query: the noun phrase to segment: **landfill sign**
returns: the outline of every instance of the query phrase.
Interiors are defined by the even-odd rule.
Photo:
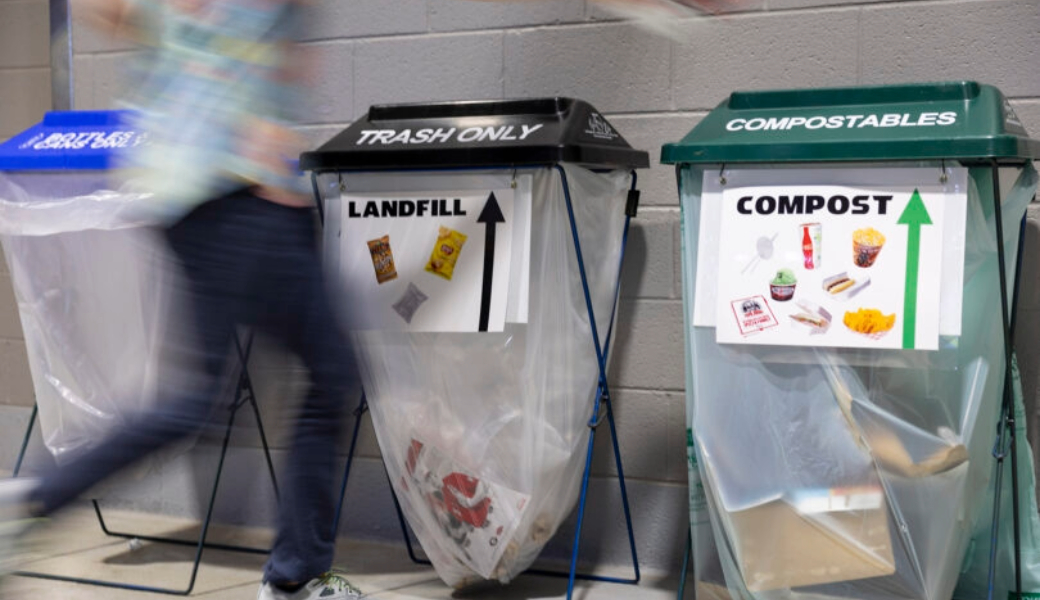
[[[341,271],[351,298],[346,317],[351,330],[387,330],[441,332],[500,332],[504,328],[512,259],[514,192],[511,188],[497,190],[414,193],[403,195],[349,193],[342,196],[340,255]]]
[[[717,281],[715,303],[716,338],[719,343],[859,348],[937,350],[939,345],[941,309],[943,301],[959,309],[963,268],[963,249],[946,236],[962,237],[966,197],[965,186],[952,190],[939,184],[936,172],[918,185],[885,185],[885,170],[879,170],[874,184],[730,185],[720,191]],[[947,261],[960,278],[951,285],[942,286]],[[952,290],[956,298],[943,297]]]

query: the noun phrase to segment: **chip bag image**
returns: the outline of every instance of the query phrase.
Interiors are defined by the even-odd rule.
[[[381,284],[397,278],[397,272],[389,239],[389,234],[382,237],[367,242],[370,252],[378,284]]]
[[[398,313],[405,322],[410,324],[415,313],[424,301],[428,300],[428,296],[412,283],[409,283],[406,291],[396,303],[392,305],[393,310]]]
[[[451,229],[441,226],[439,230],[438,237],[425,270],[451,281],[458,257],[467,239],[466,235]]]

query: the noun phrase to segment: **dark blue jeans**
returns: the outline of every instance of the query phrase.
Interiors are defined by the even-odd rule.
[[[34,498],[47,514],[59,509],[104,478],[131,464],[136,460],[199,431],[216,408],[227,406],[231,399],[220,393],[231,352],[232,337],[241,324],[267,333],[300,357],[309,372],[310,389],[300,409],[281,491],[277,540],[265,569],[264,580],[276,583],[305,582],[331,568],[336,534],[331,530],[335,507],[335,453],[346,407],[345,391],[349,366],[344,336],[336,319],[318,256],[318,246],[312,210],[284,207],[258,198],[245,190],[205,203],[166,231],[169,244],[182,270],[178,293],[189,312],[182,329],[169,336],[159,397],[153,410],[136,416],[112,432],[109,439],[76,460],[45,474]]]

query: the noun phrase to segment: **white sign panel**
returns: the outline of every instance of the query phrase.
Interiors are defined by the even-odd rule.
[[[369,329],[435,332],[500,332],[504,328],[513,259],[514,190],[508,188],[491,190],[413,192],[403,195],[380,193],[347,193],[342,196],[341,215],[340,266],[353,303],[347,312],[348,327],[353,330]]]
[[[940,335],[959,335],[963,272],[966,170],[955,170],[945,186],[939,182],[939,169],[845,170],[849,183],[842,184],[841,171],[761,171],[750,177],[738,172],[727,178],[729,184],[714,191],[706,180],[701,227],[716,230],[700,241],[697,308],[701,322],[709,310],[719,343],[805,346],[937,350]],[[713,258],[718,268],[701,272],[707,261]],[[709,305],[703,303],[708,287],[715,291]]]

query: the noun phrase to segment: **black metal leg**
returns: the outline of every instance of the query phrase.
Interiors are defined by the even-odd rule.
[[[228,544],[212,543],[205,541],[214,510],[219,483],[226,457],[237,411],[246,403],[250,403],[257,424],[268,469],[277,499],[278,489],[274,466],[252,384],[248,372],[248,359],[253,340],[251,332],[244,347],[236,335],[235,344],[241,364],[238,392],[230,409],[230,414],[222,444],[215,477],[205,518],[197,541],[114,531],[108,528],[99,503],[95,498],[91,500],[101,530],[108,536],[162,543],[197,547],[188,587],[184,590],[140,585],[25,571],[15,573],[22,576],[120,589],[175,595],[189,595],[194,587],[204,548],[266,555],[271,550]],[[17,476],[20,471],[38,412],[38,407],[34,406],[13,475]]]
[[[687,542],[685,546],[682,569],[681,570],[677,595],[677,600],[684,600],[686,583],[687,579],[688,571],[692,556],[692,532],[688,530],[687,533]]]
[[[354,411],[355,423],[344,471],[337,508],[332,527],[333,537],[338,536],[339,529],[347,487],[360,430],[362,416],[368,410],[367,399],[363,392],[360,400],[358,408]]]
[[[237,335],[235,337],[236,348],[242,368],[240,375],[240,394],[244,394],[252,409],[262,445],[266,463],[271,480],[276,500],[280,502],[280,496],[275,467],[271,455],[270,448],[256,398],[256,396],[248,370],[248,363],[253,340],[252,332],[250,332],[247,339],[247,343],[244,349]]]
[[[612,403],[609,398],[604,399],[607,406],[607,418],[610,429],[613,449],[626,522],[634,573],[634,577],[630,580],[624,580],[621,582],[635,584],[639,583],[641,576],[634,533],[634,529],[621,456],[617,432],[612,407]]]
[[[250,331],[243,346],[238,335],[234,337],[236,351],[240,361],[241,367],[236,398],[231,407],[232,415],[230,427],[238,410],[245,404],[250,404],[256,421],[268,470],[270,475],[276,499],[279,495],[276,474],[256,398],[248,372],[248,362],[254,337]],[[95,498],[92,502],[101,530],[109,536],[180,545],[195,546],[195,541],[158,536],[149,536],[126,532],[111,531],[107,526],[98,502]],[[205,547],[213,549],[258,554],[268,554],[270,549],[206,542]],[[220,459],[222,465],[227,448],[226,441]],[[212,511],[212,505],[208,510]]]
[[[1005,252],[1005,242],[1002,215],[1002,204],[999,177],[999,164],[994,160],[991,164],[992,189],[994,204],[994,217],[996,234],[1003,333],[1003,347],[1005,362],[1003,400],[997,447],[994,452],[997,459],[996,487],[995,494],[987,598],[992,600],[994,593],[994,582],[999,531],[1000,505],[1002,490],[1003,460],[1006,454],[1010,454],[1011,465],[1015,584],[1016,597],[1021,597],[1021,557],[1019,487],[1017,467],[1016,420],[1012,386],[1011,368],[1013,355],[1013,333],[1011,329],[1011,321]],[[1009,449],[1004,443],[1010,440]]]
[[[205,541],[212,518],[220,480],[229,444],[237,409],[232,408],[222,445],[207,510],[198,541],[193,542],[109,532],[105,526],[98,504],[94,501],[95,510],[105,532],[114,536],[135,538],[153,541],[195,546],[196,550],[189,582],[185,589],[165,588],[85,578],[72,577],[25,571],[17,571],[16,575],[35,578],[84,584],[105,587],[171,595],[188,596],[194,588],[203,552],[207,545]]]
[[[33,429],[38,415],[38,405],[34,402],[30,417],[15,465],[12,476],[17,477],[19,476],[28,447]]]
[[[402,532],[405,542],[408,554],[411,560],[416,564],[429,565],[433,564],[427,559],[419,558],[416,553],[409,533],[409,529],[398,498],[389,477],[389,473],[387,473],[391,494]]]
[[[579,523],[575,533],[575,542],[572,551],[571,571],[560,571],[541,569],[528,569],[525,574],[567,578],[575,580],[594,581],[634,585],[640,581],[641,576],[634,545],[634,530],[631,520],[630,514],[626,509],[626,517],[629,539],[632,550],[634,573],[634,578],[620,578],[588,574],[577,571],[577,562],[581,525],[587,489],[587,480],[583,474],[582,494],[579,506]],[[615,449],[615,460],[620,463],[620,457],[615,428],[611,427],[611,432]],[[607,422],[613,422],[612,408],[608,400],[604,400]],[[591,459],[595,427],[590,431],[590,441],[587,458]],[[622,482],[622,492],[623,504],[627,506],[627,493]],[[587,464],[587,471],[590,464],[591,460]],[[573,592],[573,585],[569,593]],[[619,472],[619,482],[621,477]]]

